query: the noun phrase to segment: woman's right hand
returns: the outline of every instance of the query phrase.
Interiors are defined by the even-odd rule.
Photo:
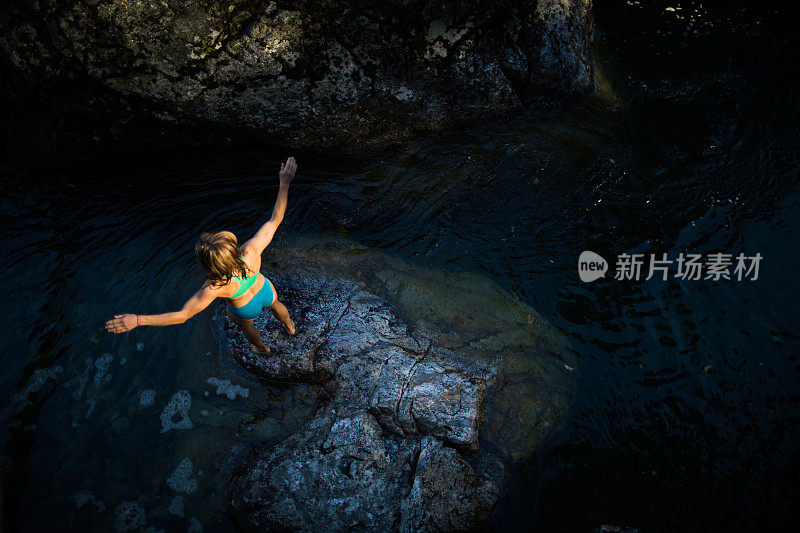
[[[279,178],[281,185],[289,185],[293,179],[295,175],[297,167],[294,157],[289,157],[286,163],[281,163],[281,169],[279,174]]]
[[[137,327],[138,323],[137,315],[133,314],[125,314],[121,315],[115,315],[114,319],[107,321],[105,327],[107,331],[117,334],[129,331]]]

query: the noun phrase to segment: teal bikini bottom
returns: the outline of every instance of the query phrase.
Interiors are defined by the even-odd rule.
[[[272,305],[274,299],[274,295],[270,283],[268,279],[264,278],[264,283],[262,287],[251,299],[248,303],[241,307],[232,307],[228,301],[227,306],[229,311],[233,314],[243,319],[248,320],[256,318],[266,308]]]

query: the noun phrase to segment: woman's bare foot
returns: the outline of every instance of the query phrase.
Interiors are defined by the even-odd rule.
[[[253,353],[260,354],[268,355],[270,353],[270,349],[268,347],[264,346],[263,350],[258,348],[253,344],[251,342],[250,346]]]
[[[294,322],[290,320],[289,321],[291,325],[292,326],[288,326],[284,323],[283,325],[287,332],[290,336],[294,336],[296,332],[296,328]]]

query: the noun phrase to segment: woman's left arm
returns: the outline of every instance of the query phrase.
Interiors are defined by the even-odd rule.
[[[286,163],[281,165],[281,169],[279,173],[279,189],[278,196],[271,217],[258,231],[252,238],[244,243],[241,250],[246,253],[250,249],[254,250],[257,255],[261,255],[272,239],[279,225],[282,223],[288,202],[288,189],[296,173],[297,165],[293,157],[289,157]]]
[[[165,326],[179,324],[183,323],[206,308],[218,296],[210,285],[206,285],[191,297],[184,305],[180,311],[153,315],[143,315],[129,314],[115,315],[114,319],[107,321],[105,326],[107,331],[115,333],[121,333],[129,331],[139,326]]]

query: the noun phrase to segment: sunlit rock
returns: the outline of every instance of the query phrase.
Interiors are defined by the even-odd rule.
[[[401,503],[402,517],[400,527],[400,531],[464,531],[474,529],[475,525],[481,523],[491,511],[498,495],[498,487],[487,478],[476,475],[469,463],[453,449],[443,445],[441,441],[425,437],[422,442],[410,491]]]
[[[245,366],[258,369],[260,375],[275,379],[324,380],[334,396],[301,431],[274,447],[266,447],[250,456],[234,475],[228,495],[238,521],[245,529],[323,527],[346,530],[364,523],[375,529],[391,528],[402,515],[404,497],[414,484],[416,463],[423,436],[428,435],[425,447],[435,446],[430,439],[439,443],[440,462],[453,461],[455,479],[462,483],[463,497],[442,500],[440,513],[460,514],[459,506],[472,501],[474,509],[464,515],[465,523],[477,525],[487,518],[497,498],[498,488],[491,479],[476,474],[463,456],[478,447],[486,384],[493,372],[483,365],[459,359],[456,354],[442,354],[411,334],[386,301],[365,291],[362,284],[346,280],[306,279],[295,284],[282,283],[284,297],[300,302],[314,302],[295,314],[297,338],[278,335],[272,354],[257,356],[277,360],[271,365],[253,364],[248,345],[220,312],[216,318],[238,361],[247,355]],[[421,523],[432,524],[437,521],[410,504]],[[254,322],[263,331],[269,318],[261,317]],[[305,362],[301,365],[291,362],[295,359]]]
[[[484,278],[438,274],[375,254],[322,252],[316,247],[318,269],[303,256],[283,255],[281,264],[292,265],[269,275],[297,325],[297,335],[291,338],[268,312],[253,321],[272,351],[269,355],[253,354],[247,341],[219,305],[214,317],[224,359],[229,356],[267,381],[315,383],[323,391],[322,404],[301,429],[277,444],[267,444],[254,450],[234,472],[227,496],[237,523],[245,530],[316,528],[386,530],[457,530],[483,527],[509,477],[506,466],[531,456],[555,429],[568,405],[568,375],[563,362],[575,363],[562,336],[535,312]]]

